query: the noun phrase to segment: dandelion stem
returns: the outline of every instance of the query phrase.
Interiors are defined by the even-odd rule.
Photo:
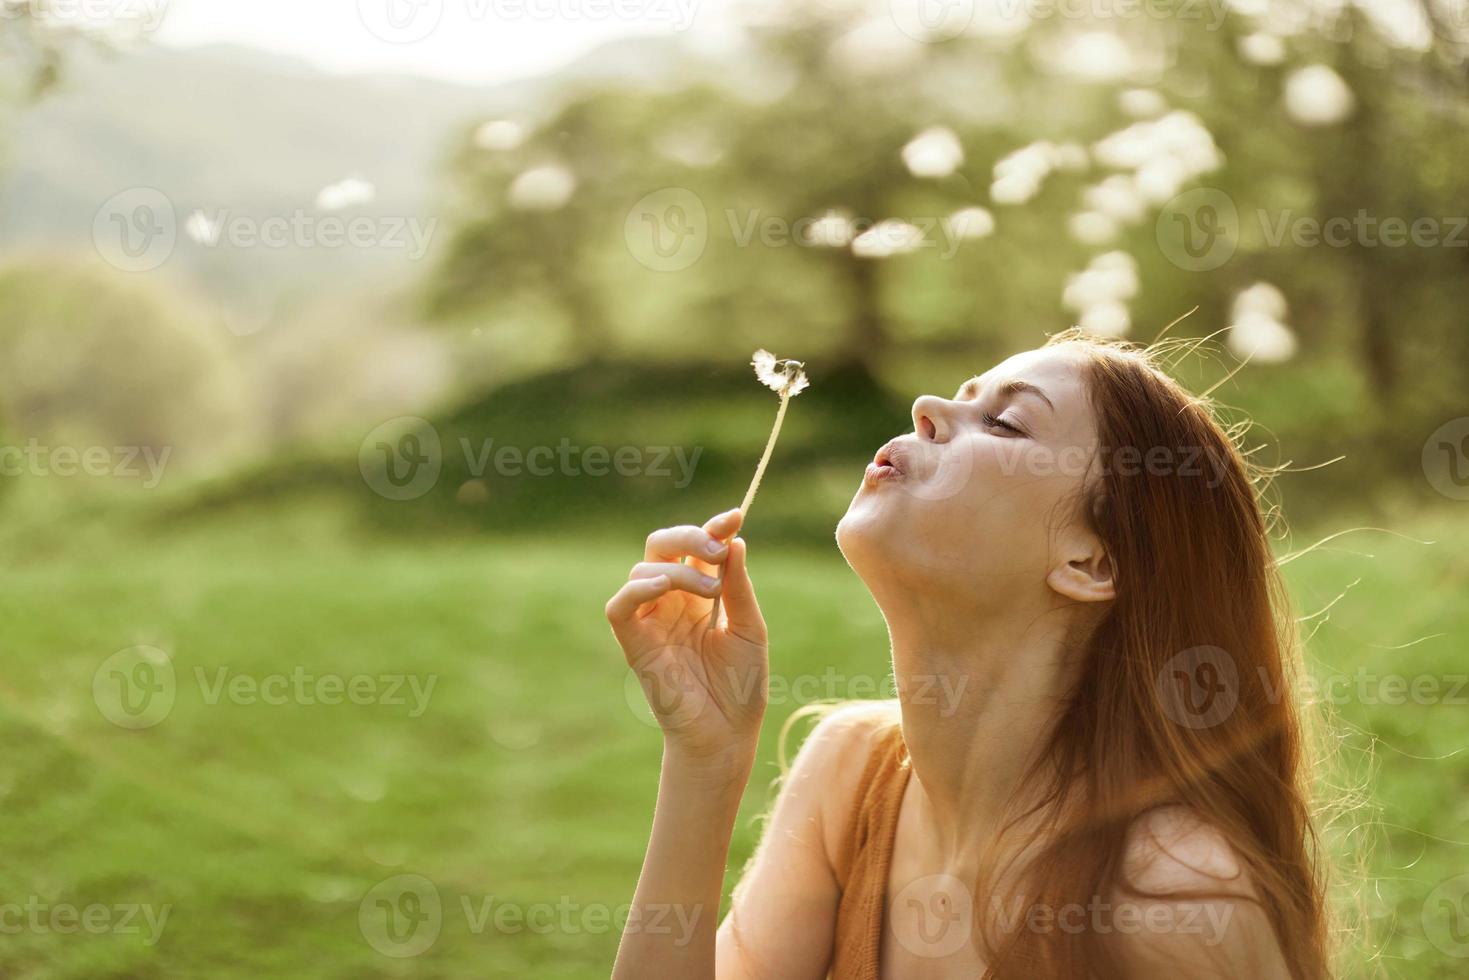
[[[742,513],[747,513],[755,497],[779,436],[790,398],[789,385],[781,391],[781,398],[775,422],[751,483],[748,488],[740,508]]]
[[[781,390],[781,397],[775,421],[761,458],[740,507],[741,514],[747,514],[755,497],[779,436],[790,398],[790,383]],[[712,628],[717,625],[721,607],[723,576],[720,575],[721,592],[715,596],[706,628]]]

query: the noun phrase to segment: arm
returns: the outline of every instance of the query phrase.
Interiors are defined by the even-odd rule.
[[[877,728],[891,719],[890,705],[859,703],[840,708],[824,718],[805,741],[783,785],[756,854],[733,895],[730,912],[718,931],[718,980],[823,980],[829,969],[841,890],[833,861],[856,801],[856,790]]]
[[[730,838],[739,802],[750,775],[766,700],[768,673],[765,628],[746,569],[744,541],[721,545],[738,528],[738,510],[696,527],[664,529],[649,536],[646,557],[607,607],[608,618],[664,732],[663,763],[650,842],[614,970],[615,980],[669,977],[692,980],[753,980],[774,977],[813,980],[825,978],[840,893],[829,855],[850,811],[863,766],[850,763],[866,757],[866,745],[883,710],[857,706],[834,712],[807,739],[782,790],[750,870],[734,896],[730,917],[715,931]],[[722,560],[726,568],[723,587],[726,620],[705,630],[714,587],[698,577]],[[676,564],[682,555],[704,555],[707,560]]]
[[[739,801],[749,777],[767,697],[768,677],[766,630],[745,565],[745,544],[741,538],[722,544],[738,530],[742,515],[736,510],[715,517],[702,526],[660,529],[648,537],[644,561],[634,567],[628,581],[607,604],[607,616],[631,668],[639,678],[664,736],[663,762],[651,838],[613,972],[615,980],[667,977],[710,980],[715,976],[715,931],[728,847]],[[716,624],[706,623],[721,583],[711,577],[724,565],[724,619]]]

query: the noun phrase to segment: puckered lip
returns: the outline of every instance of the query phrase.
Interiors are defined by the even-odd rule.
[[[890,467],[895,471],[900,474],[905,472],[904,457],[904,451],[900,439],[893,439],[880,448],[874,456],[873,465],[880,467]]]
[[[864,476],[864,483],[870,487],[875,487],[884,480],[901,478],[907,471],[904,447],[898,438],[890,441],[877,451]]]

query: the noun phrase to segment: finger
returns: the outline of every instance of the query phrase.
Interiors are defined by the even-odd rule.
[[[736,534],[742,524],[744,515],[740,509],[736,508],[710,518],[703,526],[703,530],[712,537],[726,542]]]
[[[719,592],[720,584],[718,579],[704,574],[691,566],[674,563],[644,562],[634,566],[628,578],[637,579],[667,576],[672,582],[674,588],[696,594],[710,599]]]
[[[606,616],[619,640],[624,640],[635,621],[635,615],[639,607],[660,597],[672,589],[672,582],[665,576],[631,579],[621,587],[607,603],[605,609]]]
[[[688,555],[709,563],[716,563],[723,560],[727,551],[727,544],[713,537],[702,528],[690,525],[655,530],[647,539],[645,551],[645,560],[655,562],[677,561]]]
[[[728,630],[741,638],[755,642],[763,642],[766,636],[766,626],[761,613],[746,563],[747,551],[746,542],[741,538],[735,538],[731,543],[729,557],[725,564],[725,572],[722,591]]]

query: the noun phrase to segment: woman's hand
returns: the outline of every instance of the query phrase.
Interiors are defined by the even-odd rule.
[[[717,771],[751,765],[768,695],[767,631],[747,572],[745,541],[737,538],[724,545],[739,528],[743,514],[737,509],[713,517],[701,527],[683,526],[656,530],[647,539],[644,561],[633,567],[626,584],[607,602],[606,615],[631,667],[637,675],[664,736],[666,752],[680,762]],[[714,596],[722,590],[718,575],[723,567],[721,623],[708,623]]]

